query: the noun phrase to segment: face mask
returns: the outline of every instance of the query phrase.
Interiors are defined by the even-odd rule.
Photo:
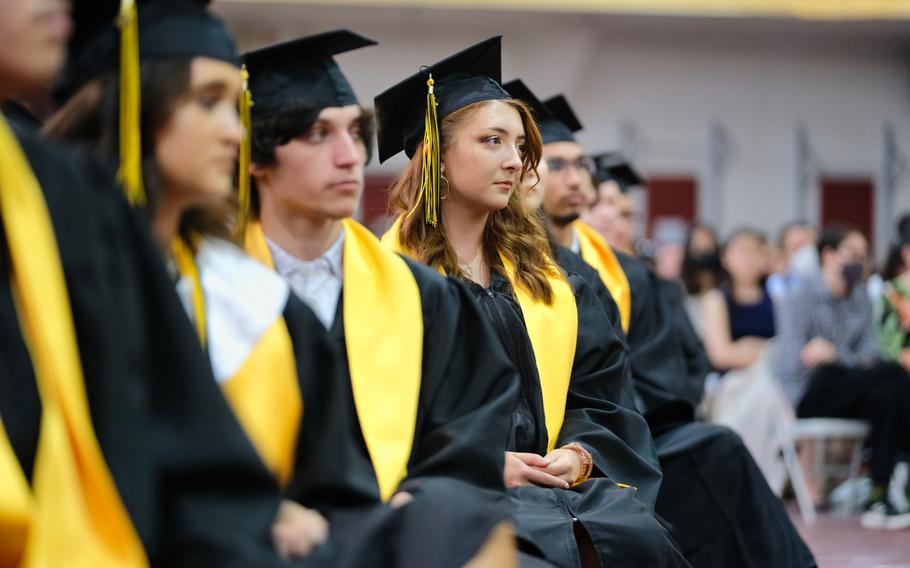
[[[861,282],[864,271],[864,267],[862,263],[851,263],[843,266],[843,277],[848,288],[851,289]]]
[[[697,269],[712,270],[717,269],[721,267],[719,256],[717,253],[710,252],[706,253],[702,253],[691,258],[692,265]]]

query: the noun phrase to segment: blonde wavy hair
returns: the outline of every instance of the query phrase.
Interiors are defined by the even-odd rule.
[[[546,232],[538,217],[528,210],[519,184],[512,193],[506,207],[489,215],[484,232],[482,246],[484,259],[490,267],[502,267],[501,254],[514,268],[514,281],[534,298],[552,304],[553,291],[548,279],[561,274],[548,255],[550,248]],[[436,268],[441,268],[450,276],[466,277],[458,262],[457,256],[448,239],[443,215],[435,228],[428,224],[420,213],[423,207],[419,190],[422,159],[422,147],[418,146],[408,166],[392,187],[389,201],[390,213],[403,217],[398,237],[402,247],[418,260]],[[542,153],[542,141],[530,108],[520,100],[508,99],[502,101],[518,111],[525,131],[525,147],[522,157],[521,181],[532,171],[535,175]],[[440,126],[441,153],[444,161],[446,153],[458,129],[481,105],[489,104],[493,101],[481,101],[467,106],[452,113],[442,120]],[[417,212],[409,217],[406,215],[416,207]]]

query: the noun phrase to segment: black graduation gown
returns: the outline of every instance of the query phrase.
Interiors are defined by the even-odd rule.
[[[591,479],[570,490],[536,487],[510,488],[509,494],[521,547],[524,552],[540,554],[555,565],[568,567],[579,565],[579,556],[574,534],[576,521],[587,531],[604,566],[688,566],[668,533],[653,515],[652,508],[660,483],[660,474],[647,426],[639,413],[620,404],[623,377],[626,365],[625,347],[608,322],[607,317],[590,287],[578,276],[570,275],[569,280],[575,292],[578,309],[579,329],[564,422],[556,446],[578,441],[591,452],[594,463]],[[547,435],[544,420],[542,394],[533,350],[520,307],[507,280],[494,271],[491,287],[487,289],[473,283],[468,285],[520,373],[522,394],[512,411],[512,427],[508,447],[510,451],[547,454]],[[616,483],[634,485],[637,489],[621,489]]]
[[[414,441],[405,478],[397,489],[415,495],[415,501],[403,509],[396,518],[375,533],[377,537],[385,533],[402,546],[382,546],[379,538],[370,552],[374,567],[387,565],[455,568],[473,556],[494,526],[505,520],[503,472],[504,453],[509,427],[509,413],[518,391],[514,369],[464,287],[421,264],[405,259],[418,285],[424,318],[422,373]],[[349,414],[353,419],[353,465],[347,472],[345,483],[378,502],[379,489],[357,416],[348,366],[343,364],[343,386]],[[343,292],[340,296],[329,336],[346,361]],[[341,527],[348,527],[353,517],[346,511],[330,510],[329,517]],[[352,522],[363,522],[355,514]]]
[[[685,313],[677,284],[661,280],[639,261],[627,255],[616,253],[629,281],[632,292],[632,310],[628,338],[633,380],[645,416],[652,430],[664,478],[657,504],[657,513],[672,524],[674,536],[689,561],[696,567],[734,566],[802,568],[815,565],[813,556],[793,526],[781,502],[773,493],[739,436],[728,428],[695,420],[695,408],[702,395],[704,378],[710,368],[704,350]]]
[[[0,105],[0,109],[14,133],[18,136],[35,133],[41,128],[42,124],[40,120],[35,116],[24,106],[12,100],[8,99]]]
[[[127,207],[109,172],[82,155],[62,150],[44,141],[21,135],[22,147],[45,193],[57,239],[72,308],[94,430],[123,501],[153,566],[283,566],[272,549],[269,531],[280,499],[269,472],[263,467],[220,392],[150,236]],[[29,476],[32,472],[41,409],[30,360],[22,340],[11,297],[8,254],[4,237],[0,281],[0,410],[15,452]]]

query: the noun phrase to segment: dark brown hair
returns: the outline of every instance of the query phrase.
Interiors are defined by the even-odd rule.
[[[882,273],[882,277],[886,280],[890,280],[895,278],[909,268],[903,263],[903,252],[906,247],[910,247],[910,214],[905,214],[899,220],[897,224],[895,239],[889,251]]]
[[[148,200],[146,215],[153,217],[162,190],[158,165],[155,159],[155,134],[167,123],[175,109],[188,94],[191,83],[191,59],[186,57],[168,57],[143,61],[140,66],[141,84],[141,134],[143,181]],[[119,83],[117,74],[109,73],[86,84],[53,115],[44,126],[44,133],[55,139],[87,144],[95,148],[102,158],[116,165],[119,159]],[[235,218],[236,206],[232,201],[219,205],[193,208],[186,211],[180,221],[179,234],[190,242],[193,235],[209,235],[228,240],[235,241],[231,229]]]
[[[520,188],[516,186],[506,207],[489,215],[483,237],[483,256],[489,266],[502,266],[500,254],[514,266],[516,282],[535,298],[551,303],[554,293],[547,278],[560,273],[548,255],[549,245],[546,233],[538,218],[527,209]],[[454,250],[449,242],[443,216],[436,227],[427,224],[423,216],[416,214],[403,220],[399,237],[402,246],[419,260],[431,266],[443,269],[448,275],[464,277]],[[405,215],[416,207],[421,211],[423,198],[419,196],[422,156],[422,144],[416,150],[409,164],[391,190],[390,209],[393,214]],[[541,137],[528,106],[523,102],[511,99],[502,101],[518,111],[524,127],[526,141],[522,161],[521,179],[530,171],[535,171],[542,154]],[[477,108],[491,101],[482,101],[457,110],[442,120],[440,126],[440,140],[443,159],[453,139],[456,130]]]
[[[298,105],[293,105],[263,117],[254,117],[251,126],[251,156],[253,164],[263,167],[271,166],[276,163],[275,149],[302,135],[315,124],[322,109],[313,109]],[[361,135],[366,151],[366,163],[370,162],[372,156],[374,131],[374,118],[371,110],[362,108],[359,123],[361,130]],[[255,214],[259,214],[259,197],[255,177],[251,177],[251,209]]]

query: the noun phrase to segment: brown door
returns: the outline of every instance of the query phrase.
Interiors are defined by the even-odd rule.
[[[866,236],[870,245],[870,250],[874,250],[874,184],[870,178],[824,177],[821,182],[821,213],[820,217],[822,226],[837,225],[847,225],[860,231]]]
[[[655,223],[661,219],[673,218],[681,220],[689,224],[693,223],[697,217],[697,184],[694,177],[682,176],[655,177],[647,179],[647,234],[652,237]]]
[[[388,194],[395,177],[387,175],[367,175],[365,181],[362,208],[362,221],[364,225],[374,231],[383,232],[386,228],[385,218],[388,212]]]

